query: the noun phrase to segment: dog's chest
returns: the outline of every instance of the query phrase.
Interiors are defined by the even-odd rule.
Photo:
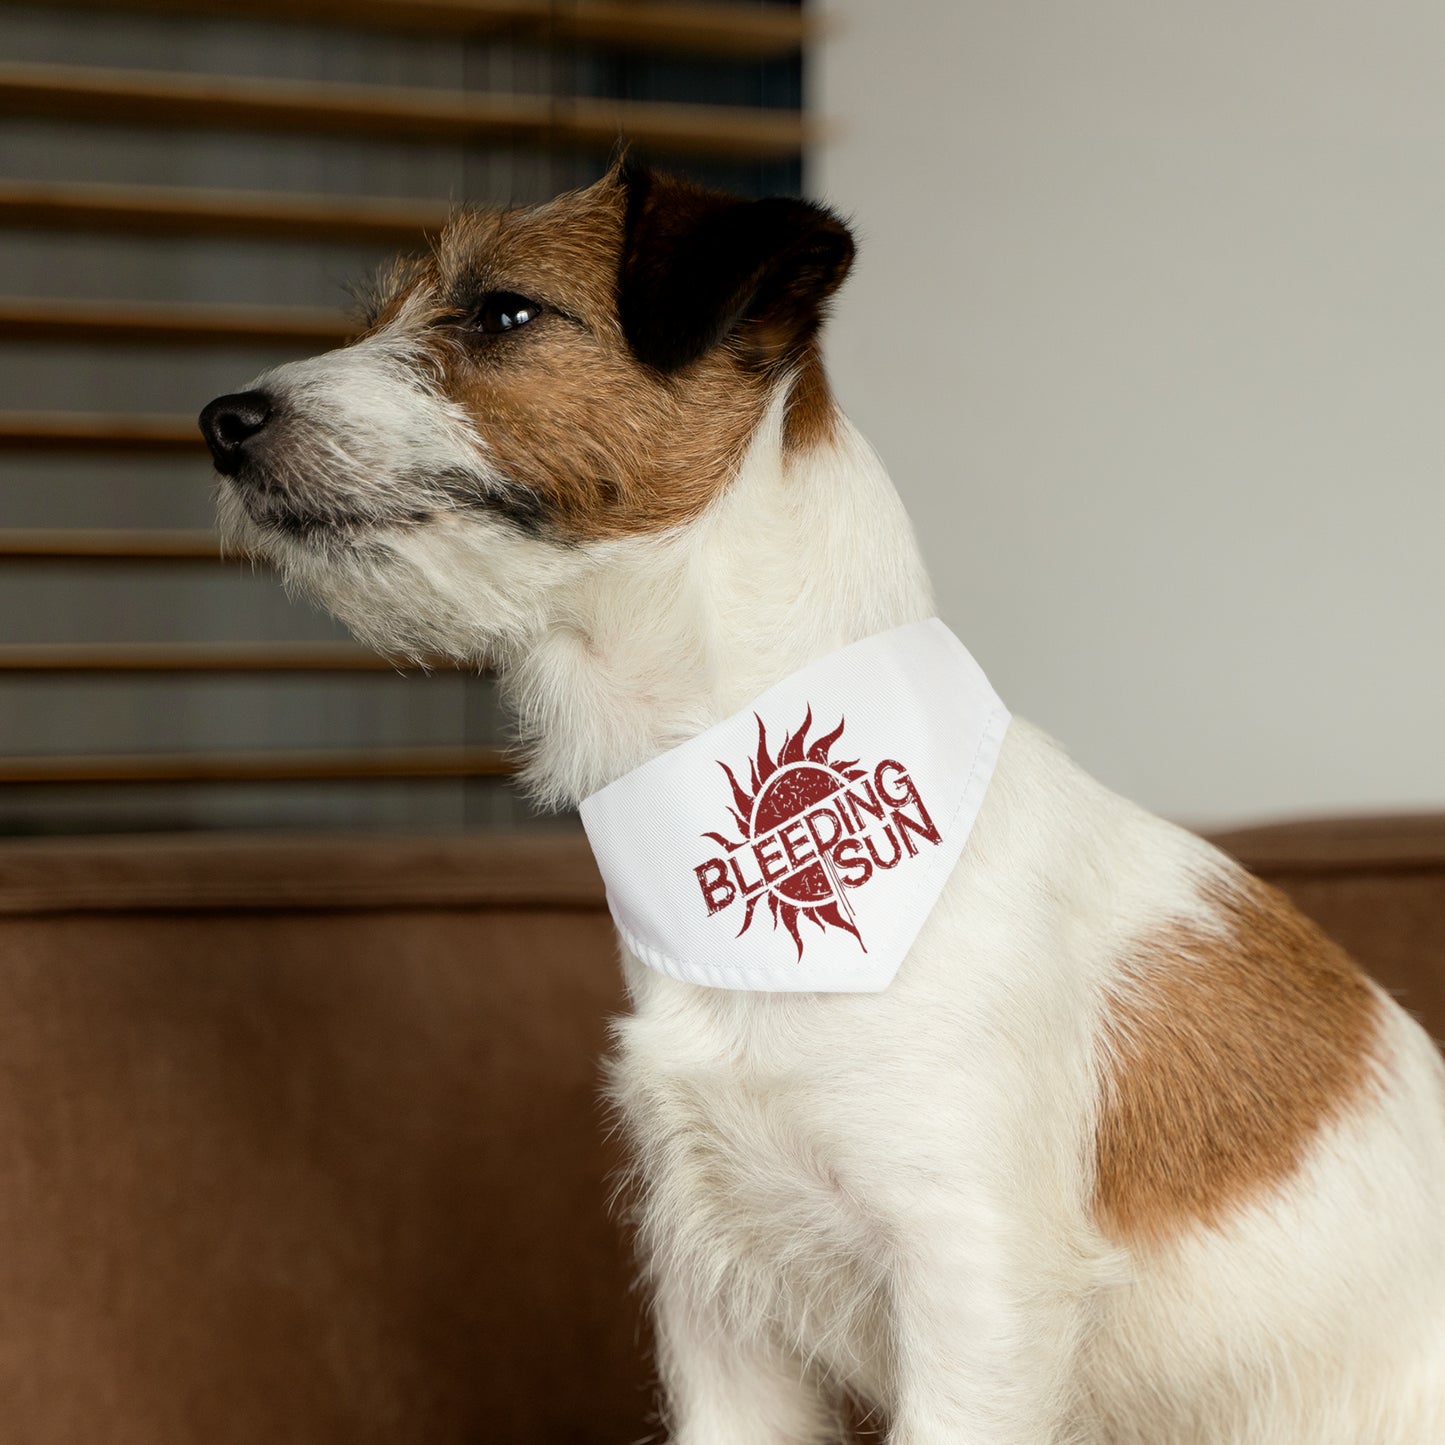
[[[723,1042],[706,1020],[651,1016],[645,1010],[619,1029],[622,1046],[615,1068],[616,1091],[636,1149],[643,1186],[642,1215],[652,1255],[661,1249],[695,1279],[713,1281],[717,1305],[743,1323],[782,1334],[809,1356],[853,1379],[874,1377],[881,1330],[885,1250],[860,1183],[848,1170],[848,1091],[814,1069],[781,1069],[760,1050]]]

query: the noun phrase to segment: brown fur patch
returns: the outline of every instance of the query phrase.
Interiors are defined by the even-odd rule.
[[[833,441],[837,423],[837,408],[816,346],[811,344],[798,370],[787,408],[784,437],[784,446],[789,453],[796,454]]]
[[[615,293],[622,218],[621,197],[605,184],[523,212],[462,212],[445,231],[433,263],[418,273],[406,293],[421,291],[427,304],[405,322],[408,330],[423,332],[445,392],[474,418],[491,464],[512,483],[532,494],[551,529],[572,540],[590,540],[665,529],[693,518],[727,484],[763,411],[765,391],[720,349],[678,382],[657,376],[631,358],[617,322]],[[464,322],[468,305],[489,291],[513,291],[543,303],[544,313],[514,334],[488,338],[468,336]],[[406,296],[388,303],[385,314],[396,317]]]
[[[1096,1139],[1095,1215],[1111,1236],[1136,1243],[1159,1244],[1192,1224],[1220,1225],[1231,1211],[1281,1185],[1297,1170],[1317,1132],[1365,1095],[1373,1070],[1372,1050],[1379,1026],[1379,1000],[1355,965],[1275,890],[1241,873],[1210,895],[1220,921],[1218,932],[1181,921],[1140,942],[1124,983],[1110,1001],[1105,1027],[1105,1076]]]
[[[414,268],[379,305],[379,326],[391,323],[416,336],[430,356],[444,392],[473,416],[491,465],[535,502],[537,514],[553,532],[571,540],[595,540],[664,530],[692,520],[728,485],[762,417],[778,372],[759,367],[744,338],[728,339],[682,370],[668,375],[638,361],[627,344],[618,315],[618,277],[627,200],[616,173],[594,186],[527,210],[460,212],[444,232],[433,259]],[[786,440],[791,450],[831,434],[832,403],[815,349],[809,348],[789,410]],[[485,338],[466,326],[469,312],[487,292],[513,291],[543,304],[542,314],[517,331]]]

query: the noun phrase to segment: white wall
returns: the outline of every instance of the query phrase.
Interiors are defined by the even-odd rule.
[[[1437,0],[1194,0],[833,0],[835,31],[815,65],[813,104],[840,128],[811,171],[812,188],[855,218],[863,252],[832,323],[829,354],[840,399],[882,452],[911,508],[939,587],[942,613],[979,657],[1014,710],[1044,725],[1101,779],[1159,811],[1193,822],[1445,805],[1445,6]]]

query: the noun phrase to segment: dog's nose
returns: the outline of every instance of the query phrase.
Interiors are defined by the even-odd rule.
[[[249,391],[243,393],[224,395],[210,402],[200,413],[199,424],[218,471],[227,476],[235,475],[244,463],[246,443],[265,427],[272,414],[272,399],[266,392]]]

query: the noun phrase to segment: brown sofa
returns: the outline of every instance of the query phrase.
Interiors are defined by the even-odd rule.
[[[626,1445],[656,1430],[640,1305],[619,1231],[606,1215],[609,1176],[616,1166],[598,1100],[599,1059],[621,991],[599,885],[581,838],[386,840],[211,837],[0,843],[0,1439],[28,1445],[402,1445]],[[1232,833],[1220,841],[1292,894],[1440,1034],[1445,1033],[1445,817],[1307,823]]]

